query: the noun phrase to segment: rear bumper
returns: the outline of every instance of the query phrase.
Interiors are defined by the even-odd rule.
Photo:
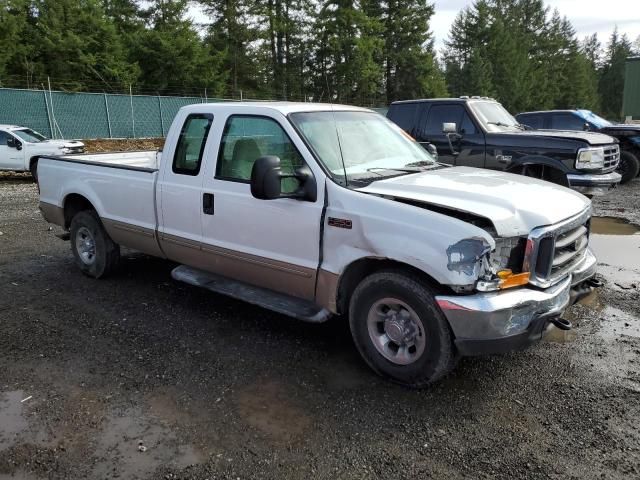
[[[572,274],[560,282],[544,290],[532,287],[528,287],[498,292],[482,293],[466,296],[437,296],[436,300],[446,317],[455,337],[455,343],[461,355],[474,355],[506,352],[525,348],[540,339],[550,319],[561,316],[565,309],[578,298],[575,292],[585,293],[584,282],[592,278],[596,272],[596,259],[588,249],[585,257]]]
[[[611,172],[604,174],[567,174],[567,178],[572,189],[576,190],[586,195],[602,195],[608,192],[611,188],[615,188],[621,181],[621,175],[615,172]]]

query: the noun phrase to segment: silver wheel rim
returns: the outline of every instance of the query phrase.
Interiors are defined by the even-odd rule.
[[[75,238],[75,244],[80,260],[86,265],[91,265],[95,262],[96,254],[95,239],[87,227],[80,227],[77,232]]]
[[[404,302],[394,298],[384,298],[375,302],[370,308],[367,319],[367,325],[370,338],[377,351],[385,358],[395,364],[402,365],[408,365],[418,360],[424,352],[426,345],[426,338],[423,323],[413,309]]]

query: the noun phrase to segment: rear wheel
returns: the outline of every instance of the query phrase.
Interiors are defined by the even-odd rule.
[[[95,278],[101,278],[107,276],[117,268],[120,258],[120,251],[119,246],[109,236],[96,213],[92,211],[85,210],[76,214],[71,221],[70,232],[71,247],[77,265],[85,275]]]
[[[380,375],[387,377],[398,383],[412,387],[421,387],[436,381],[452,370],[457,360],[448,323],[436,303],[432,292],[416,278],[400,272],[387,271],[374,274],[364,279],[356,289],[351,299],[349,311],[351,332],[355,343],[360,353],[369,366]]]
[[[626,150],[622,150],[621,153],[620,162],[616,171],[622,176],[620,184],[625,184],[637,176],[640,170],[640,162],[637,156],[630,152]]]

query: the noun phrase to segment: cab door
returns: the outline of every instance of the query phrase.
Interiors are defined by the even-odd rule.
[[[0,130],[0,170],[12,170],[21,171],[25,169],[24,154],[23,149],[18,150],[18,145],[22,146],[22,142],[20,142],[12,135],[6,131]]]
[[[262,156],[272,155],[280,157],[282,172],[293,173],[295,169],[307,164],[314,173],[316,181],[321,177],[319,168],[285,117],[278,112],[266,113],[263,108],[253,114],[251,108],[241,115],[230,114],[221,122],[216,124],[216,142],[219,146],[215,162],[208,162],[202,192],[205,208],[201,209],[203,234],[202,239],[202,264],[206,269],[230,278],[309,300],[314,299],[316,273],[320,255],[320,229],[324,198],[324,185],[318,185],[318,198],[315,202],[288,198],[260,200],[253,197],[250,191],[251,170],[255,161]],[[282,183],[283,193],[293,193],[298,186],[296,179],[285,179]]]
[[[202,229],[200,212],[202,207],[202,198],[203,166],[207,158],[212,158],[213,146],[209,135],[213,124],[213,115],[200,113],[185,114],[175,120],[182,125],[178,133],[174,132],[174,137],[168,138],[166,143],[169,147],[163,152],[163,170],[158,180],[157,193],[159,206],[158,221],[159,241],[165,255],[172,260],[192,266],[198,266],[202,237]]]

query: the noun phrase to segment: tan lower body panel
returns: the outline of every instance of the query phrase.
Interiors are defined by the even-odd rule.
[[[295,265],[206,244],[201,246],[192,241],[166,234],[161,234],[160,239],[163,250],[168,258],[196,268],[215,273],[219,275],[307,300],[314,301],[316,270]]]
[[[165,257],[165,255],[160,248],[157,239],[155,230],[102,218],[102,222],[107,232],[114,242],[132,249],[154,256]]]
[[[65,226],[64,209],[56,205],[45,202],[39,202],[39,208],[45,220],[50,223],[63,227]]]
[[[320,269],[318,275],[315,299],[315,302],[326,309],[335,314],[339,313],[337,305],[337,300],[339,280],[339,275],[322,269]]]

